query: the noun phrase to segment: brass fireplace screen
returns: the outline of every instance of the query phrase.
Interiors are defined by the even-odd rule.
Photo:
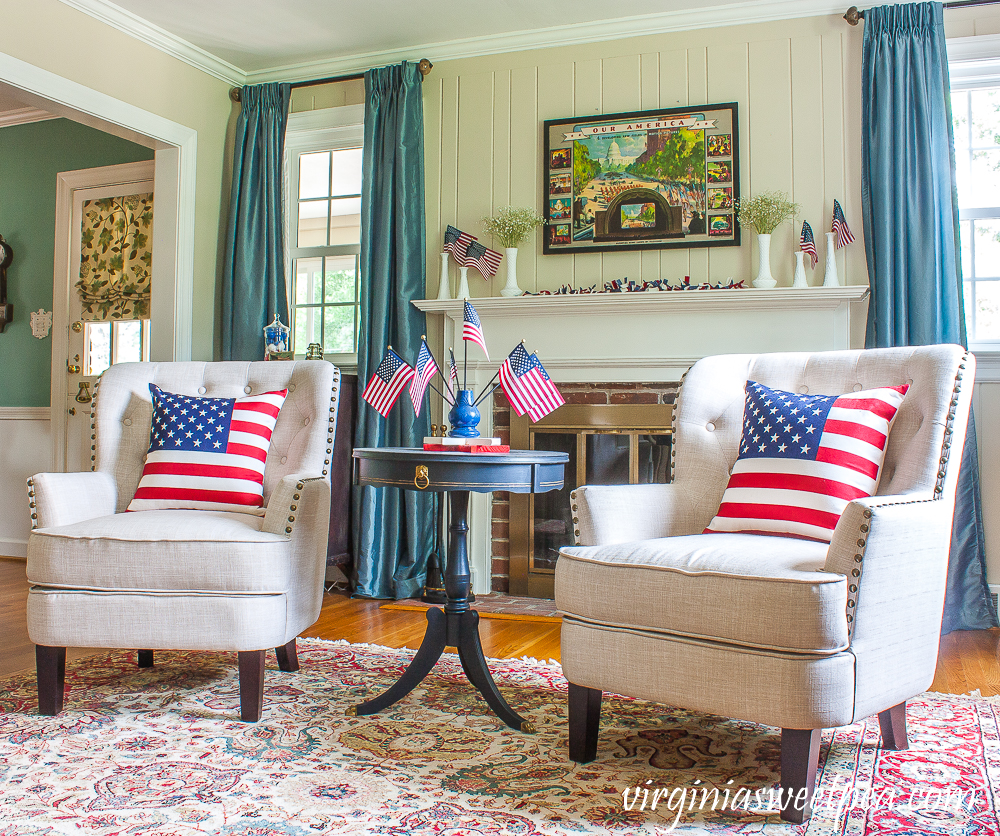
[[[559,548],[574,543],[570,494],[577,486],[588,484],[641,484],[669,482],[671,406],[662,404],[620,405],[572,405],[566,404],[533,425],[526,418],[511,415],[511,448],[551,450],[568,453],[564,489],[541,494],[510,494],[510,594],[549,598],[554,597],[554,574]]]

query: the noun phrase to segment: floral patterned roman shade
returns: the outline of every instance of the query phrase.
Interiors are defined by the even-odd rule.
[[[80,274],[76,286],[81,298],[83,319],[94,321],[147,318],[150,312],[151,282],[153,196],[152,192],[91,200],[83,202]]]

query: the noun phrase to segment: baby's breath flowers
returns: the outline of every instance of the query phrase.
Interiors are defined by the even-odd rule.
[[[499,244],[505,248],[517,247],[533,229],[544,224],[545,220],[530,207],[504,207],[491,217],[483,217],[482,222],[484,231],[495,239]]]
[[[752,226],[758,234],[771,234],[777,226],[786,221],[793,219],[798,212],[799,205],[791,201],[785,193],[774,191],[766,191],[752,198],[738,201],[737,212],[739,221],[742,226]]]

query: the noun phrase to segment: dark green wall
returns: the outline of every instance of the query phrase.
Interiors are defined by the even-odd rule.
[[[41,340],[32,337],[29,322],[30,313],[39,309],[52,310],[56,185],[56,174],[63,172],[153,159],[152,150],[65,119],[60,119],[0,128],[0,232],[14,250],[14,260],[8,271],[8,296],[14,307],[14,320],[0,335],[0,406],[48,406],[50,398],[51,335]]]

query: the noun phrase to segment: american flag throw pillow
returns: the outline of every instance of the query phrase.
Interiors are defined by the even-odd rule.
[[[129,511],[169,509],[193,509],[262,514],[264,469],[273,431],[279,412],[287,395],[285,390],[238,398],[195,397],[167,392],[150,383],[153,408],[149,450],[136,494],[128,507]]]
[[[772,389],[753,381],[748,381],[739,455],[718,511],[704,533],[737,532],[796,537],[829,542],[840,516],[850,501],[875,494],[890,429],[907,389],[906,385],[854,392],[838,396],[798,394]]]

